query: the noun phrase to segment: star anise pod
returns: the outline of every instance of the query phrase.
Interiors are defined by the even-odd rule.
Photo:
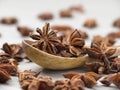
[[[17,67],[16,66],[9,63],[5,64],[0,64],[0,68],[5,70],[9,73],[8,74],[12,75],[16,75],[17,73]]]
[[[113,70],[118,70],[116,71],[120,72],[120,58],[116,58],[112,60],[114,61],[110,63],[112,63],[112,65],[111,66]]]
[[[112,38],[111,36],[103,37],[99,35],[95,36],[94,35],[92,43],[96,42],[100,43],[104,40],[107,40],[106,44],[108,45],[106,46],[111,46],[115,44],[115,40],[112,35]]]
[[[86,62],[86,65],[89,70],[99,74],[103,74],[104,73],[106,69],[105,70],[104,63],[102,62]]]
[[[53,90],[84,90],[84,87],[83,89],[84,85],[84,84],[81,79],[70,79],[72,80],[68,79],[64,79],[66,80],[57,80],[55,83],[55,88],[54,86]]]
[[[26,26],[18,26],[17,29],[20,33],[22,36],[29,36],[30,33],[34,31],[30,28]]]
[[[0,83],[4,83],[10,79],[10,76],[7,71],[1,68],[0,69]]]
[[[112,84],[116,85],[120,90],[120,71],[119,73],[111,74],[108,75],[101,80],[101,83],[107,86],[110,86]]]
[[[115,20],[113,24],[114,27],[116,27],[120,28],[120,18],[119,18]]]
[[[33,46],[38,48],[38,49],[42,50],[51,54],[56,54],[58,51],[57,47],[61,45],[61,43],[57,36],[57,35],[54,31],[50,31],[50,28],[49,23],[46,23],[42,30],[38,28],[37,28],[36,32],[40,34],[39,35],[37,34],[31,34],[30,37],[35,40],[37,41],[33,44]]]
[[[54,85],[52,79],[49,77],[40,77],[38,78],[34,78],[30,84],[28,88],[28,90],[53,90]]]
[[[100,43],[96,42],[92,43],[91,48],[86,48],[86,54],[87,52],[90,57],[99,59],[104,62],[105,67],[106,69],[106,73],[109,73],[110,69],[111,71],[110,60],[111,56],[115,53],[116,49],[108,49],[106,43],[106,41],[101,41],[103,42],[98,42]]]
[[[0,64],[5,64],[10,62],[8,58],[4,57],[0,57]]]
[[[3,54],[4,55],[4,57],[8,57],[8,58],[14,58],[15,60],[20,61],[23,59],[22,56],[20,55],[22,51],[22,47],[20,45],[17,44],[12,44],[10,45],[8,43],[4,43],[2,49],[4,50],[5,53]],[[5,54],[6,53],[6,54]]]
[[[93,72],[82,73],[70,72],[68,73],[66,73],[64,74],[65,78],[68,78],[72,80],[77,79],[78,79],[82,80],[85,86],[89,88],[91,88],[95,85],[96,85],[97,80],[101,77],[101,76]]]
[[[69,47],[69,52],[75,56],[80,56],[83,52],[83,50],[82,49],[85,43],[85,42],[81,37],[81,35],[78,30],[75,30],[70,36],[69,41],[69,45],[68,43]]]
[[[18,76],[21,87],[26,90],[28,89],[28,87],[32,81],[35,77],[36,73],[30,70],[26,70],[23,72],[19,72]]]

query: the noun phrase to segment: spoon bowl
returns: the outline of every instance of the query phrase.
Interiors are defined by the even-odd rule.
[[[43,67],[44,68],[54,70],[62,70],[75,68],[83,66],[87,60],[90,60],[90,58],[86,55],[78,57],[74,57],[74,58],[57,56],[47,53],[32,46],[32,43],[34,42],[27,40],[25,40],[22,42],[23,48],[28,58],[37,64]]]

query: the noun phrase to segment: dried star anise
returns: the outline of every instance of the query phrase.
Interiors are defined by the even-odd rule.
[[[84,26],[89,28],[93,28],[97,26],[97,24],[95,20],[93,19],[89,19],[85,21]]]
[[[19,26],[18,28],[17,26],[17,30],[21,33],[22,36],[29,36],[30,33],[34,31],[30,28],[25,26]]]
[[[83,53],[84,53],[82,49],[83,45],[84,47],[85,42],[81,37],[81,35],[78,30],[76,30],[70,35],[69,42],[69,49],[70,53],[74,55],[74,56],[78,56],[82,54]]]
[[[52,54],[56,54],[58,52],[58,48],[57,47],[61,45],[61,43],[56,34],[54,31],[50,31],[50,28],[49,23],[46,23],[44,27],[43,26],[43,31],[38,28],[37,28],[36,32],[40,34],[39,35],[37,34],[31,34],[30,37],[35,40],[37,41],[32,45],[35,47],[39,49],[49,53]]]
[[[71,79],[67,79],[63,80],[57,80],[55,83],[55,88],[54,86],[53,90],[84,90],[83,85],[84,87],[84,85],[81,79],[75,79],[69,80]]]
[[[40,72],[38,73],[36,73],[30,70],[25,70],[24,72],[20,72],[18,76],[19,77],[19,81],[22,88],[26,90],[53,90],[54,84],[52,81],[53,80],[49,77],[40,77],[42,76],[38,77],[38,76]]]
[[[112,32],[107,35],[108,38],[120,38],[120,31],[118,32]]]
[[[109,86],[113,83],[115,85],[120,89],[120,73],[116,73],[114,74],[110,74],[105,77],[101,80],[101,83],[107,86]]]
[[[111,56],[115,53],[116,49],[112,48],[114,49],[110,48],[112,49],[107,49],[106,41],[102,41],[100,44],[100,42],[94,43],[96,42],[92,43],[91,48],[86,48],[86,51],[90,57],[100,59],[103,63],[104,61],[104,65],[106,69],[106,73],[110,73],[109,72],[111,69],[110,62],[110,58],[113,58]]]
[[[104,63],[102,62],[86,62],[86,65],[89,70],[95,72],[99,74],[103,74],[105,71]]]
[[[17,73],[17,67],[16,66],[9,63],[7,64],[0,64],[0,68],[5,70],[9,73],[8,74],[12,75],[16,75]]]
[[[45,12],[41,14],[38,16],[39,19],[44,20],[48,20],[53,19],[53,14],[50,12]]]
[[[40,77],[38,78],[34,78],[30,84],[28,88],[28,90],[53,90],[54,85],[51,78],[49,77]]]
[[[106,41],[107,46],[111,46],[115,43],[115,39],[114,38],[109,36],[105,37],[103,37],[99,35],[95,36],[94,37],[92,43],[96,42],[100,43],[105,40],[107,39],[107,43]]]
[[[4,83],[10,79],[10,76],[7,71],[1,68],[0,69],[0,83]]]
[[[0,57],[0,64],[5,64],[10,62],[8,58],[4,57]]]
[[[80,5],[73,5],[75,6],[71,6],[70,9],[72,11],[76,11],[84,13],[82,12],[84,12],[84,8]]]
[[[55,31],[61,31],[68,30],[72,30],[72,27],[71,27],[67,25],[53,25],[51,28]]]
[[[118,70],[116,71],[120,72],[120,58],[115,58],[115,60],[114,58],[111,66],[113,70]]]
[[[113,26],[120,28],[120,18],[118,18],[118,19],[114,21]]]
[[[20,61],[23,59],[22,56],[20,55],[22,51],[22,47],[19,45],[18,44],[12,44],[10,45],[8,43],[4,43],[2,48],[4,50],[5,53],[3,54],[5,58],[5,56],[9,58],[13,58],[19,62]],[[5,54],[6,53],[6,54]]]
[[[6,18],[2,18],[0,21],[2,24],[10,24],[8,25],[13,24],[17,23],[17,19],[14,17],[5,17]]]
[[[66,78],[68,78],[72,80],[77,79],[75,80],[79,79],[83,82],[86,87],[91,88],[95,85],[96,85],[97,80],[101,77],[101,76],[93,72],[82,73],[70,72],[69,73],[65,73],[64,76]]]
[[[66,18],[71,17],[72,17],[72,13],[71,10],[62,10],[60,13],[60,17],[68,17]]]
[[[18,75],[19,81],[22,88],[26,90],[28,89],[28,87],[32,81],[35,77],[36,73],[30,70],[25,70],[24,72],[20,72]]]

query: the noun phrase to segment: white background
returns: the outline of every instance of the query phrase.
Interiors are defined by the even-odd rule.
[[[49,21],[51,25],[59,24],[63,24],[70,25],[75,28],[85,31],[89,34],[89,39],[85,41],[88,46],[90,43],[90,41],[94,35],[100,35],[104,36],[108,34],[109,32],[113,32],[120,31],[116,28],[113,28],[112,25],[113,21],[119,17],[120,17],[120,0],[0,0],[0,18],[5,17],[14,16],[18,18],[18,25],[20,26],[24,25],[33,28],[34,30],[38,27],[40,27],[41,28],[44,24],[45,22],[40,20],[37,18],[38,14],[43,13],[41,12],[49,11],[53,13],[54,15],[54,19]],[[2,35],[2,37],[0,39],[0,47],[1,47],[3,43],[8,42],[9,44],[16,43],[21,43],[21,41],[25,39],[30,39],[28,38],[23,38],[16,29],[16,27],[17,25],[4,25],[0,24],[0,32]],[[37,71],[43,70],[42,74],[44,75],[48,75],[52,76],[54,80],[59,78],[63,78],[61,74],[64,72],[67,72],[68,70],[64,71],[50,71],[42,69],[42,68],[34,63],[29,63],[25,60],[19,64],[19,71],[22,71],[26,69],[31,69]],[[61,19],[59,16],[59,11],[66,8],[66,9],[70,7],[72,5],[82,5],[84,8],[85,9],[85,13],[80,13],[74,12],[74,14],[73,18],[69,19]],[[7,84],[0,84],[0,90],[21,90],[21,89],[18,82],[18,78],[16,77],[11,77],[13,78],[6,83]],[[86,19],[88,19],[89,18],[94,18],[97,20],[98,26],[97,28],[93,29],[90,30],[83,27],[83,24]],[[85,90],[103,90],[101,89],[110,90],[119,90],[113,85],[110,87],[106,87],[102,85],[98,82],[98,84],[92,89],[85,88],[87,89]],[[75,71],[84,72],[84,69],[82,69],[78,68],[78,69],[69,70],[70,71]],[[120,45],[120,41],[118,38],[116,45]]]

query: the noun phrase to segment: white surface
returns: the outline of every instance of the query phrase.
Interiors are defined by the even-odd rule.
[[[92,36],[100,34],[100,35],[104,36],[108,33],[112,31],[114,32],[117,31],[117,28],[113,28],[112,25],[113,21],[117,18],[120,17],[120,0],[0,0],[0,18],[10,16],[15,16],[17,17],[19,21],[18,25],[26,25],[34,29],[34,31],[36,27],[41,27],[43,26],[45,22],[38,19],[37,16],[38,14],[43,12],[45,11],[49,11],[53,12],[55,17],[53,20],[49,21],[47,21],[51,23],[51,25],[58,24],[67,24],[84,31],[88,32],[90,38],[88,41],[87,39],[87,44],[89,44],[92,37]],[[16,25],[9,26],[0,24],[0,33],[2,33],[2,37],[0,39],[0,47],[1,47],[3,43],[7,42],[10,43],[21,43],[22,40],[27,38],[25,38],[21,37],[21,36],[16,29]],[[78,4],[82,5],[85,9],[85,13],[81,14],[82,13],[74,13],[74,17],[70,19],[61,19],[59,16],[59,10],[67,8],[72,5],[78,5]],[[0,90],[21,90],[20,86],[19,85],[17,77],[12,77],[12,79],[5,84],[0,84]],[[19,70],[22,71],[26,69],[31,69],[37,71],[41,70],[43,69],[39,66],[33,63],[29,63],[26,61],[22,61],[19,66]],[[89,30],[85,28],[82,26],[84,22],[87,18],[94,18],[96,19],[98,23],[98,27],[93,30]],[[53,77],[54,79],[63,78],[61,74],[62,73],[68,71],[53,71],[43,70],[42,74],[45,75],[49,75]],[[98,83],[93,89],[89,89],[87,88],[84,90],[101,90],[105,89],[106,90],[118,90],[115,86],[107,87],[106,87],[102,85]],[[72,69],[75,71],[84,72],[84,70],[80,69]],[[120,45],[120,41],[119,39],[117,44],[116,42],[116,45]],[[71,71],[73,70],[68,70]]]

